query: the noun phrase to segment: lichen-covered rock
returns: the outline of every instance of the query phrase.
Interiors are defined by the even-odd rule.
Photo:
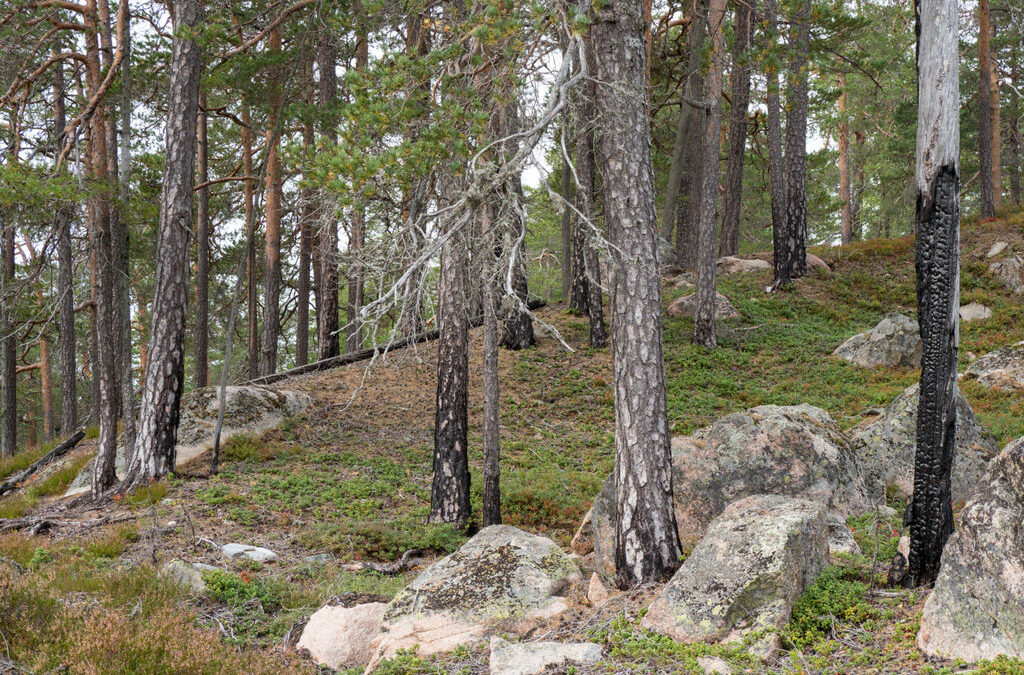
[[[716,265],[717,273],[724,275],[762,271],[766,271],[771,269],[771,264],[766,261],[754,258],[750,259],[746,259],[732,256],[725,256],[717,260]]]
[[[1015,391],[1024,390],[1024,341],[1022,341],[987,354],[976,360],[965,373],[965,377],[974,378],[983,386],[1004,391]]]
[[[1024,263],[1019,256],[1013,255],[1002,261],[991,263],[989,267],[989,273],[1002,283],[1005,288],[1016,295],[1024,295]]]
[[[917,321],[898,313],[890,313],[871,330],[852,336],[832,352],[834,356],[866,368],[887,367],[894,368],[919,368],[922,354],[922,343],[919,333],[919,327]]]
[[[709,523],[733,501],[754,494],[776,494],[816,501],[843,518],[865,512],[872,507],[867,488],[852,448],[846,436],[827,412],[807,404],[798,406],[760,406],[744,412],[728,415],[690,437],[676,437],[672,443],[673,485],[676,520],[684,550],[689,550],[703,537]],[[596,567],[606,573],[614,573],[615,497],[613,479],[609,477],[594,503],[591,523]]]
[[[265,386],[226,386],[224,420],[221,435],[221,444],[235,435],[245,433],[258,435],[281,424],[286,416],[298,414],[310,405],[312,400],[307,394],[295,391],[280,390]],[[219,403],[219,387],[207,387],[188,392],[182,399],[176,449],[176,468],[198,459],[212,450]],[[93,463],[89,461],[70,486],[66,497],[89,491]],[[115,470],[119,478],[124,477],[125,467],[124,446],[119,446],[115,458]]]
[[[696,292],[673,301],[666,310],[669,316],[678,317],[693,317],[696,306]],[[741,316],[726,296],[716,292],[715,320],[720,320],[735,319]]]
[[[553,540],[505,525],[495,525],[483,529],[460,549],[429,567],[392,600],[385,613],[381,634],[375,644],[375,663],[401,649],[417,647],[419,654],[433,654],[481,639],[488,631],[498,630],[521,635],[543,621],[563,612],[569,605],[562,595],[571,585],[581,581],[581,572]]]
[[[943,552],[940,570],[935,586],[925,605],[917,638],[918,646],[927,654],[973,661],[994,658],[1001,653],[1013,657],[1024,657],[1024,493],[1024,436],[1011,443],[990,463],[983,484],[962,511],[959,527],[950,538]]]
[[[549,667],[561,667],[573,664],[588,665],[598,662],[602,657],[602,647],[595,643],[569,643],[547,642],[511,643],[499,637],[492,637],[490,645],[489,670],[491,675],[538,675],[546,672]]]
[[[1008,242],[1002,241],[996,241],[991,246],[986,254],[986,258],[992,258],[997,256],[1006,250],[1009,246]]]
[[[831,273],[831,268],[823,259],[813,254],[808,253],[806,256],[808,267],[811,271],[823,276],[829,276]]]
[[[340,605],[325,605],[311,615],[296,646],[297,650],[306,652],[315,663],[337,670],[366,666],[373,655],[373,641],[379,633],[386,603],[367,603],[348,607]]]
[[[682,642],[730,642],[743,639],[748,633],[763,631],[775,633],[789,622],[794,603],[829,563],[827,515],[822,503],[771,495],[754,495],[733,503],[711,523],[705,536],[653,602],[642,622],[642,626]]]
[[[158,571],[158,576],[180,586],[195,595],[202,595],[206,593],[207,587],[202,577],[201,570],[194,565],[175,558],[163,564]]]
[[[888,485],[894,486],[900,495],[907,497],[912,493],[919,391],[919,384],[915,383],[906,389],[884,409],[881,415],[874,419],[864,421],[850,432],[855,453],[868,481],[869,488],[878,500]],[[999,451],[996,442],[979,422],[961,391],[957,388],[955,395],[957,414],[956,446],[952,476],[953,497],[956,502],[970,497],[983,475],[986,463]]]
[[[849,528],[843,518],[834,513],[829,513],[828,518],[828,526],[829,532],[828,543],[829,553],[833,555],[838,554],[860,554],[861,550]]]
[[[242,557],[258,562],[268,562],[277,558],[277,554],[269,549],[252,545],[236,543],[227,543],[221,549],[223,554],[227,557],[232,559]]]

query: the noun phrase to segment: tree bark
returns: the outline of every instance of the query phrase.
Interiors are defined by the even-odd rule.
[[[365,267],[362,258],[365,245],[365,212],[362,206],[357,206],[352,213],[349,242],[349,260],[347,290],[347,301],[346,352],[351,353],[363,347],[362,321],[360,313],[364,304],[365,286]],[[365,21],[365,16],[361,0],[353,0],[352,11],[356,24],[355,65],[357,71],[365,71],[368,64],[368,44]]]
[[[841,72],[837,75],[840,94],[837,105],[839,120],[837,137],[839,157],[839,195],[841,203],[841,243],[845,245],[853,242],[853,228],[851,186],[851,173],[849,139],[849,129],[846,117],[847,109],[846,74]]]
[[[163,477],[174,468],[176,439],[184,377],[184,341],[186,325],[192,204],[201,53],[200,48],[192,36],[202,20],[201,0],[173,0],[174,35],[170,65],[169,112],[165,134],[165,165],[160,214],[149,348],[149,366],[146,370],[139,421],[136,458],[127,478],[128,484],[140,484]]]
[[[469,497],[470,479],[467,453],[468,405],[468,309],[467,305],[466,252],[467,242],[463,229],[451,237],[442,250],[439,286],[439,313],[438,367],[431,504],[428,522],[450,523],[462,528],[468,521],[471,510]],[[450,222],[447,227],[458,226]]]
[[[957,34],[957,4],[952,0],[919,0],[918,5],[918,118],[916,164],[917,214],[917,249],[916,260],[918,313],[923,349],[917,428],[913,494],[909,522],[911,539],[908,571],[903,583],[911,587],[933,584],[938,572],[942,550],[954,526],[951,502],[951,474],[956,433],[955,395],[957,370],[959,293],[959,71],[957,41],[948,38]]]
[[[281,274],[280,249],[281,245],[282,193],[282,169],[280,156],[281,74],[279,65],[274,65],[270,74],[270,88],[268,100],[270,110],[266,135],[267,157],[265,184],[265,202],[266,224],[264,259],[264,310],[261,343],[260,374],[271,375],[277,369],[277,345],[278,341]],[[282,45],[282,36],[279,28],[275,28],[268,34],[268,52],[280,53]]]
[[[260,342],[258,317],[256,253],[255,193],[256,185],[252,180],[245,180],[243,184],[243,203],[246,231],[246,239],[248,243],[246,252],[247,314],[247,364],[250,379],[257,377],[259,373],[259,348]],[[241,108],[242,127],[241,132],[243,173],[247,176],[253,176],[252,132],[251,117],[248,104],[243,101]]]
[[[319,207],[321,220],[314,264],[319,270],[321,287],[317,317],[317,339],[319,360],[336,357],[340,352],[338,330],[339,326],[338,275],[338,226],[335,205],[329,194],[322,190],[320,194],[321,202]],[[317,57],[319,76],[319,106],[326,111],[332,110],[335,104],[337,86],[336,67],[336,49],[326,28],[321,27],[318,32],[318,46]],[[328,114],[322,133],[329,148],[337,139],[335,126]]]
[[[203,186],[198,189],[197,200],[196,307],[196,324],[194,340],[195,348],[195,368],[193,386],[197,388],[206,387],[209,382],[208,368],[209,300],[209,265],[210,261],[209,240],[209,189],[205,184],[209,181],[208,162],[208,142],[206,104],[205,94],[201,94],[199,103],[197,148],[198,152],[198,182]]]
[[[17,446],[16,344],[14,334],[14,323],[13,318],[15,302],[13,283],[15,275],[15,262],[14,225],[0,209],[0,226],[2,232],[3,284],[3,305],[0,320],[2,358],[3,364],[3,411],[2,442],[0,442],[0,456],[10,457],[15,454]]]
[[[134,456],[136,432],[136,404],[133,374],[133,347],[131,330],[130,209],[130,178],[131,156],[130,136],[132,103],[130,7],[127,0],[120,0],[119,12],[125,19],[121,37],[122,42],[120,119],[121,133],[119,168],[120,204],[118,227],[114,232],[115,280],[114,291],[118,310],[119,352],[122,416],[122,441],[125,448],[126,463],[130,464]]]
[[[705,85],[705,99],[711,105],[705,113],[701,140],[704,170],[701,175],[699,223],[696,268],[696,299],[694,317],[693,342],[709,349],[717,348],[715,333],[716,290],[715,271],[718,216],[718,184],[720,172],[720,152],[721,104],[725,53],[724,46],[725,0],[710,0],[708,25],[712,40],[711,61]]]
[[[977,100],[978,112],[978,143],[980,202],[980,214],[982,219],[995,217],[995,188],[993,182],[993,161],[991,99],[991,24],[989,0],[978,0],[978,12],[979,34],[978,40],[979,58],[979,87]]]
[[[1013,90],[1010,95],[1014,98],[1013,113],[1009,118],[1009,134],[1010,186],[1011,198],[1018,207],[1021,203],[1021,164],[1020,147],[1021,143],[1019,121],[1019,117],[1021,113],[1020,94]],[[1012,56],[1011,77],[1014,83],[1020,82],[1019,75],[1019,68],[1017,60],[1017,47],[1013,47]]]
[[[54,216],[57,235],[59,332],[61,348],[61,431],[65,434],[78,427],[77,408],[77,381],[73,270],[74,263],[70,229],[74,211],[70,204],[62,201],[56,205]],[[58,61],[55,65],[54,98],[54,109],[55,147],[63,147],[65,138],[64,133],[65,125],[64,79],[62,63]]]
[[[501,524],[500,473],[499,379],[498,374],[498,324],[492,287],[487,288],[483,305],[484,317],[483,374],[483,526]],[[485,276],[489,280],[493,279],[495,269]],[[488,280],[488,287],[493,284]]]
[[[308,362],[310,290],[310,274],[312,250],[313,222],[316,216],[313,191],[308,188],[302,188],[301,193],[302,212],[299,221],[299,234],[300,242],[298,280],[298,295],[296,315],[296,366],[302,366]],[[304,151],[307,157],[311,155],[314,142],[313,122],[307,121],[303,130]]]
[[[681,194],[689,195],[689,186],[692,181],[689,176],[693,167],[692,161],[686,166],[695,133],[695,126],[699,124],[700,110],[686,102],[698,100],[704,85],[701,73],[706,26],[706,0],[698,0],[687,35],[687,53],[686,78],[681,99],[665,200],[661,223],[661,237],[670,241],[680,219],[679,198]],[[677,238],[677,264],[684,267],[683,252],[689,248]],[[683,235],[683,227],[680,221],[677,237]]]
[[[998,62],[990,50],[990,104],[992,164],[993,198],[994,209],[998,212],[1002,207],[1001,156],[1001,122],[999,88]],[[996,35],[996,26],[992,25],[992,36]]]
[[[789,98],[787,108],[785,166],[787,174],[786,203],[786,232],[790,257],[789,278],[803,277],[807,272],[807,261],[806,257],[807,235],[806,187],[807,173],[806,140],[809,91],[809,52],[811,5],[810,0],[806,0],[801,6],[796,18],[795,51],[790,70]]]
[[[593,7],[592,35],[598,86],[596,104],[601,131],[597,155],[603,181],[606,226],[611,245],[611,271],[612,353],[614,368],[616,424],[616,577],[618,585],[627,587],[664,578],[677,568],[681,551],[674,513],[662,338],[661,280],[658,259],[658,235],[651,154],[645,44],[646,27],[644,3],[638,0],[615,0]]]
[[[754,4],[745,0],[739,0],[735,5],[735,17],[734,26],[735,38],[730,79],[731,91],[731,110],[729,132],[729,145],[723,205],[721,238],[719,253],[724,256],[738,254],[743,182],[743,168],[745,156],[747,133],[747,113],[750,91],[750,66],[748,60],[748,52],[751,39]]]
[[[567,161],[563,157],[560,190],[560,195],[563,201],[560,224],[562,250],[561,263],[561,286],[563,302],[569,300],[573,277],[573,230],[574,214],[569,206],[573,201],[573,176]],[[570,110],[568,106],[563,113],[562,130],[562,136],[567,139],[571,138],[570,127]],[[571,146],[565,149],[571,152]]]

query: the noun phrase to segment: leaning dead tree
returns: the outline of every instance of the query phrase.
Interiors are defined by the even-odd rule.
[[[942,550],[954,527],[951,503],[951,474],[956,433],[956,412],[955,397],[958,351],[959,271],[959,68],[956,35],[958,18],[956,0],[917,0],[918,72],[918,116],[916,166],[917,205],[916,210],[917,246],[916,261],[918,312],[923,348],[913,494],[909,523],[911,536],[908,571],[903,584],[917,586],[932,584],[938,573]]]

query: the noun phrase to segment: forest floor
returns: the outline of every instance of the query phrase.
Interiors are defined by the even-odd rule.
[[[288,380],[277,386],[309,392],[314,407],[261,437],[235,437],[225,448],[221,473],[210,478],[200,466],[103,509],[81,509],[61,517],[83,519],[109,515],[125,519],[75,535],[58,528],[55,535],[0,534],[0,671],[46,673],[312,673],[318,670],[285,646],[292,625],[336,594],[354,593],[392,597],[419,569],[395,576],[345,571],[340,563],[356,560],[392,560],[414,547],[438,557],[459,547],[467,537],[445,526],[424,526],[429,504],[436,353],[429,344],[389,356],[369,371],[354,365]],[[808,403],[828,410],[843,428],[853,427],[866,409],[884,406],[918,378],[914,370],[864,370],[828,356],[845,339],[874,325],[890,310],[916,315],[912,239],[904,237],[815,250],[833,269],[797,281],[792,292],[765,294],[768,274],[723,276],[718,287],[742,313],[742,319],[719,324],[719,349],[710,352],[690,344],[691,320],[666,318],[664,334],[669,413],[675,434],[688,434],[726,414],[759,405]],[[607,659],[588,673],[701,673],[696,656],[718,654],[740,672],[831,673],[954,673],[963,666],[926,659],[914,646],[924,595],[883,586],[886,568],[901,532],[901,523],[867,516],[850,521],[864,554],[837,559],[801,602],[786,637],[787,657],[774,670],[754,663],[739,650],[701,644],[684,646],[638,628],[649,589],[616,596],[600,610],[581,604],[546,634],[547,639],[584,639],[605,643]],[[612,468],[614,416],[610,353],[586,347],[586,321],[553,304],[538,313],[574,348],[570,353],[540,326],[537,348],[501,355],[502,494],[505,522],[552,537],[565,546]],[[962,238],[962,303],[982,302],[994,310],[992,319],[961,325],[961,366],[994,349],[1024,339],[1024,307],[987,274],[986,251],[998,239],[1024,248],[1024,213],[964,226]],[[1024,434],[1024,399],[966,382],[961,384],[977,415],[1001,446]],[[465,649],[428,662],[406,655],[383,665],[378,673],[486,673],[486,651]],[[480,512],[481,335],[474,330],[471,350],[470,440],[474,512]],[[208,594],[199,599],[158,578],[155,565],[173,558],[215,564],[223,570],[207,574]],[[32,493],[0,499],[0,518],[49,509],[74,473]],[[216,547],[230,541],[266,546],[280,555],[274,562],[226,561]],[[1024,674],[1024,663],[1000,659],[976,672]],[[667,280],[665,303],[689,292]],[[316,553],[331,553],[326,563],[306,560]],[[14,469],[0,464],[0,480]]]

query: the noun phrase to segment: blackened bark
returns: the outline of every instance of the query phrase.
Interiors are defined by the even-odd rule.
[[[790,68],[789,100],[787,107],[785,162],[787,175],[786,202],[786,233],[790,259],[789,273],[791,278],[801,277],[807,274],[806,246],[807,242],[806,181],[807,175],[806,140],[809,86],[808,70],[811,6],[810,0],[805,1],[796,18],[795,51]]]
[[[282,207],[282,168],[280,156],[281,126],[280,122],[281,108],[281,74],[279,65],[274,65],[270,74],[270,89],[268,99],[270,110],[267,129],[267,157],[265,183],[265,208],[266,222],[264,254],[264,309],[260,356],[260,372],[264,377],[276,371],[280,313],[281,262],[280,258]],[[280,52],[282,45],[282,37],[279,29],[270,30],[268,38],[268,52]]]
[[[59,328],[61,348],[61,402],[62,410],[61,427],[62,433],[66,434],[77,428],[77,380],[73,272],[74,263],[70,229],[74,211],[69,203],[61,202],[56,207],[54,216],[57,235]],[[54,102],[55,147],[63,147],[65,125],[64,81],[62,64],[58,62],[55,66]]]
[[[467,454],[468,404],[468,329],[466,264],[466,237],[461,229],[443,246],[439,284],[439,311],[438,368],[431,503],[428,521],[438,523],[453,523],[458,527],[465,526],[470,516],[470,479]],[[458,227],[461,223],[449,223],[447,227]]]
[[[990,61],[991,57],[991,24],[989,0],[978,0],[978,12],[979,34],[978,40],[979,58],[979,87],[977,100],[978,112],[978,150],[979,162],[980,214],[982,218],[990,218],[995,216],[995,204],[993,176],[993,157],[992,134]]]
[[[195,368],[193,386],[197,388],[208,386],[209,378],[208,374],[209,292],[209,265],[210,261],[209,240],[209,187],[199,187],[197,198],[196,294],[196,325],[194,338],[195,356]],[[198,121],[198,181],[202,185],[209,181],[207,120],[205,94],[200,97]]]
[[[619,586],[628,587],[666,577],[677,567],[681,551],[674,514],[662,336],[661,280],[657,252],[658,240],[646,81],[646,9],[640,0],[613,0],[594,8],[591,28],[598,86],[597,109],[601,131],[597,154],[603,182],[606,225],[610,241],[611,273],[612,352],[614,368],[616,422],[616,576]]]
[[[126,480],[130,484],[142,484],[162,477],[174,469],[176,440],[184,378],[184,350],[189,280],[189,261],[197,118],[201,52],[193,36],[202,19],[201,0],[173,0],[174,34],[169,72],[170,78],[168,109],[177,113],[168,116],[165,135],[165,167],[161,203],[149,349],[149,366],[146,370],[139,420],[136,457]]]
[[[700,142],[703,149],[703,171],[700,178],[698,236],[696,267],[696,299],[694,317],[693,342],[713,350],[717,345],[715,334],[716,288],[715,271],[718,216],[718,185],[720,170],[720,146],[721,102],[724,62],[724,21],[726,6],[725,0],[710,0],[708,23],[712,39],[711,61],[706,80],[705,98],[710,108],[705,112]]]
[[[923,348],[916,439],[913,497],[909,515],[910,553],[905,586],[931,585],[938,574],[942,550],[954,526],[951,501],[951,478],[956,430],[956,406],[955,401],[959,332],[959,71],[957,43],[947,38],[957,33],[958,14],[955,0],[924,0],[917,5],[918,69],[918,118],[916,164],[917,212],[916,216],[917,246],[916,261],[918,312]]]
[[[339,326],[338,275],[338,225],[335,205],[327,191],[320,191],[321,201],[319,207],[321,218],[314,264],[318,268],[320,277],[320,294],[317,319],[318,360],[336,357],[340,352],[338,330]],[[320,27],[317,37],[318,42],[317,57],[319,76],[318,98],[321,109],[329,112],[335,105],[337,82],[336,68],[337,52],[331,36],[326,28]],[[336,128],[329,114],[323,125],[322,133],[329,147],[336,142]]]
[[[734,33],[735,37],[730,78],[731,94],[731,107],[725,189],[723,199],[721,237],[719,251],[720,255],[736,255],[739,251],[739,240],[743,179],[743,168],[745,156],[747,133],[747,113],[750,91],[750,68],[748,54],[752,30],[753,3],[746,0],[735,2]]]

